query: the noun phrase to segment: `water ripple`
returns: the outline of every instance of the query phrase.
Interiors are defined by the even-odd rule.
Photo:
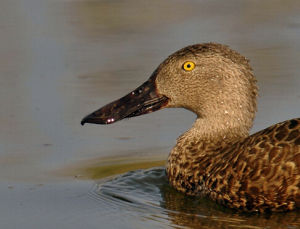
[[[171,228],[197,228],[201,227],[212,228],[284,228],[299,228],[300,224],[300,211],[291,212],[283,214],[261,215],[255,215],[239,213],[216,204],[213,202],[204,198],[194,197],[190,197],[176,191],[168,183],[164,168],[158,167],[146,170],[138,170],[129,172],[111,179],[100,180],[89,194],[90,197],[99,202],[100,206],[108,211],[114,211],[114,215],[120,216],[131,215],[142,220],[149,220]]]

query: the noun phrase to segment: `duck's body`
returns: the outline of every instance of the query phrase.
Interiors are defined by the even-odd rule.
[[[201,138],[191,138],[184,135],[179,138],[177,144],[173,149],[168,160],[167,172],[170,183],[177,189],[190,195],[201,195],[206,196],[220,203],[229,207],[246,211],[281,211],[292,210],[300,206],[300,191],[299,193],[300,179],[299,171],[300,165],[300,119],[295,119],[283,122],[249,136],[230,143],[201,141]]]
[[[108,124],[127,117],[132,117],[144,114],[166,107],[183,107],[195,113],[197,118],[192,128],[178,138],[176,145],[170,153],[166,170],[170,184],[178,190],[190,195],[201,195],[206,196],[228,207],[248,211],[280,211],[291,210],[300,207],[300,119],[295,119],[277,124],[255,134],[248,136],[255,115],[257,90],[256,83],[249,63],[243,56],[223,45],[210,43],[189,46],[176,52],[167,58],[154,72],[148,81],[135,90],[119,100],[113,102],[94,112],[82,120],[82,124],[89,123]]]

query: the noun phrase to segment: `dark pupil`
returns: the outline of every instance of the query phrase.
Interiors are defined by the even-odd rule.
[[[192,66],[189,64],[188,63],[187,68],[190,68]]]

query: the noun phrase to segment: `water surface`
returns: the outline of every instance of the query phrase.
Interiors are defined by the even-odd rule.
[[[0,194],[1,198],[0,217],[0,228],[189,228],[206,227],[299,228],[299,212],[272,215],[268,217],[241,215],[202,199],[193,199],[176,192],[167,185],[162,166],[177,137],[192,125],[195,116],[187,111],[170,109],[124,121],[108,126],[87,125],[81,128],[80,120],[88,113],[134,89],[147,79],[159,63],[172,52],[189,44],[212,41],[227,44],[250,59],[259,83],[260,93],[257,116],[252,131],[256,131],[277,122],[300,116],[300,38],[300,2],[295,0],[237,1],[181,1],[155,1],[54,0],[2,0],[0,4],[0,126]]]

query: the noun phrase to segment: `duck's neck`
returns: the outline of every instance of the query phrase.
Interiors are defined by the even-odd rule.
[[[237,119],[228,120],[224,119],[211,118],[204,119],[198,118],[190,129],[178,138],[176,146],[172,150],[169,156],[166,170],[169,178],[170,183],[180,191],[187,192],[186,186],[193,186],[192,184],[208,173],[213,166],[212,159],[222,158],[223,149],[243,139],[248,136],[248,132],[251,126],[252,121],[246,125]],[[221,120],[218,122],[215,120]]]
[[[206,154],[211,149],[216,148],[220,149],[220,147],[228,145],[238,141],[248,136],[252,123],[253,120],[246,122],[240,118],[230,117],[224,117],[224,116],[220,118],[213,117],[207,118],[197,118],[191,129],[190,129],[178,138],[176,147],[183,149],[190,145],[198,145],[199,149],[197,153],[199,154],[203,153]],[[189,153],[189,149],[185,149],[183,153]]]
[[[237,118],[232,119],[232,118],[223,117],[219,118],[211,118],[207,118],[205,119],[201,118],[197,118],[192,127],[192,128],[182,135],[183,138],[190,139],[197,139],[200,141],[215,144],[219,142],[231,143],[241,139],[249,135],[249,129],[251,128],[251,124],[243,123],[245,124],[241,125],[241,119]],[[222,121],[215,121],[220,120]]]

